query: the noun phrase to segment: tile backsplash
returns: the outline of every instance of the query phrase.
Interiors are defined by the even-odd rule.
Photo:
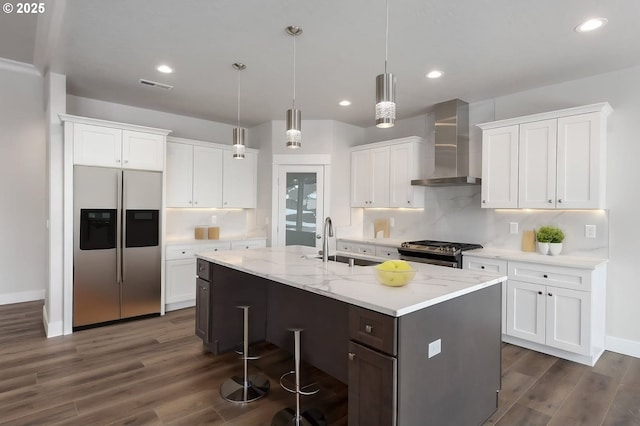
[[[215,226],[220,227],[220,238],[232,238],[237,237],[241,238],[261,236],[265,236],[265,228],[256,227],[255,210],[251,209],[206,209],[168,208],[166,211],[166,231],[167,239],[171,240],[194,239],[194,230],[195,226]],[[212,223],[212,216],[216,217],[216,224]]]
[[[609,222],[607,210],[575,210],[487,209],[480,208],[480,186],[462,186],[458,187],[426,188],[425,209],[364,209],[362,220],[363,238],[374,238],[374,220],[393,217],[394,226],[390,229],[390,238],[409,241],[424,239],[479,243],[486,247],[516,250],[521,250],[522,231],[536,229],[544,225],[552,225],[560,227],[566,235],[562,253],[578,256],[601,257],[608,258]],[[585,225],[596,225],[596,238],[592,239],[585,238]],[[510,233],[510,222],[518,223],[518,231],[515,235]]]

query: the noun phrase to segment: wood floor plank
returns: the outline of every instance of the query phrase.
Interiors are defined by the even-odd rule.
[[[278,381],[281,374],[292,369],[293,361],[290,353],[265,342],[255,346],[264,356],[250,365],[253,370],[261,371],[269,377],[272,389],[266,398],[244,406],[227,402],[219,395],[219,387],[228,377],[241,372],[241,364],[235,353],[214,356],[203,349],[201,340],[194,336],[194,308],[170,312],[164,316],[84,330],[68,336],[46,339],[42,327],[42,302],[0,306],[0,325],[4,319],[6,327],[0,327],[0,424],[61,425],[153,424],[192,425],[204,424],[242,426],[270,425],[271,417],[281,409],[294,406],[294,396],[280,388]],[[508,344],[502,344],[502,389],[499,395],[499,409],[486,425],[573,425],[640,426],[640,359],[607,352],[593,368],[562,360]],[[303,399],[303,406],[319,409],[331,426],[347,426],[347,386],[316,369],[305,365],[303,379],[316,380],[321,389],[318,394]]]
[[[586,372],[581,378],[565,402],[552,419],[549,424],[551,426],[560,426],[565,424],[566,422],[580,424],[585,426],[589,425],[599,426],[604,419],[617,391],[619,383],[619,379],[597,373],[592,370]]]
[[[564,360],[557,360],[533,386],[520,398],[519,402],[525,406],[547,415],[552,416],[562,405],[573,390],[584,373],[588,370],[588,367],[572,362]]]

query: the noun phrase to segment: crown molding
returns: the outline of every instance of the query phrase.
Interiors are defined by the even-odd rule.
[[[33,65],[4,58],[0,58],[0,69],[10,71],[23,73],[41,77],[40,73]]]

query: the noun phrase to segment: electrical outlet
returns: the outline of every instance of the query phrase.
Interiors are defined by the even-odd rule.
[[[509,224],[510,234],[517,234],[518,232],[518,222],[510,222]]]
[[[392,216],[389,220],[389,226],[393,228],[395,225],[395,220]]]
[[[428,358],[431,358],[441,353],[441,339],[438,339],[432,342],[428,344]]]
[[[589,238],[594,239],[596,238],[596,225],[585,225],[585,238]]]
[[[211,218],[211,223],[212,225],[216,225],[217,223],[217,215],[212,215]]]

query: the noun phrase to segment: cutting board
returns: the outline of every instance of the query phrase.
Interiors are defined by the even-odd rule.
[[[374,222],[374,238],[389,238],[390,230],[389,219],[375,219]]]
[[[535,230],[524,230],[522,236],[522,248],[521,248],[523,252],[534,252],[536,251],[535,242]]]

